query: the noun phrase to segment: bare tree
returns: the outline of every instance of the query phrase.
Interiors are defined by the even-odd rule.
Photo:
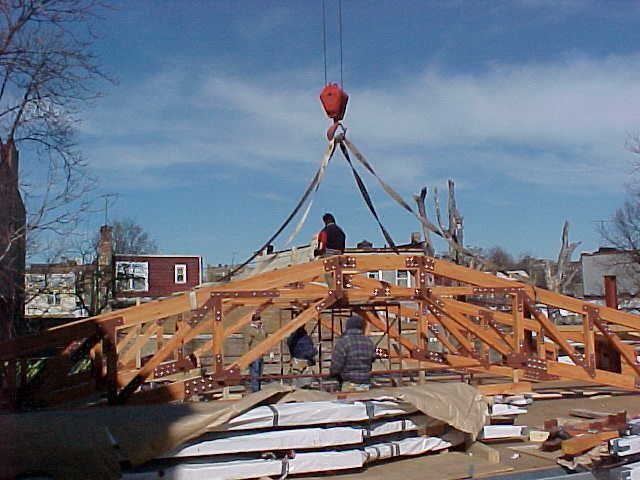
[[[425,254],[433,255],[435,250],[430,235],[431,232],[440,237],[447,242],[449,249],[449,256],[460,264],[465,264],[476,259],[478,264],[482,264],[482,260],[477,258],[474,253],[464,247],[463,236],[463,219],[457,207],[455,195],[455,185],[452,179],[448,179],[448,201],[447,205],[448,215],[448,226],[444,225],[441,212],[437,187],[433,187],[433,206],[437,223],[435,224],[429,220],[425,202],[427,195],[427,191],[426,187],[422,189],[419,195],[414,195],[413,198],[417,205],[418,209],[417,215],[423,230]]]
[[[579,246],[581,242],[575,242],[569,243],[568,237],[569,233],[569,222],[565,221],[562,232],[561,247],[558,256],[557,262],[545,261],[545,278],[548,289],[556,292],[563,293],[573,280],[578,272],[578,269],[571,265],[571,258],[575,249]]]
[[[612,246],[627,253],[631,262],[640,264],[640,193],[631,193],[629,198],[624,202],[623,206],[617,209],[609,222],[600,226],[600,233],[604,240]]]
[[[640,279],[637,272],[640,267],[640,180],[638,176],[640,169],[640,135],[628,137],[626,148],[636,156],[632,163],[632,172],[636,175],[632,175],[631,180],[626,186],[627,192],[627,198],[621,207],[617,208],[609,221],[601,222],[598,230],[603,241],[609,246],[621,251],[621,255],[612,256],[613,261],[610,266],[623,273],[628,278],[632,296],[637,296],[640,289]]]
[[[74,135],[81,109],[98,96],[98,84],[107,78],[101,71],[91,50],[93,37],[89,28],[100,7],[98,0],[14,0],[0,2],[0,138],[5,141],[14,142],[22,152],[23,161],[21,188],[28,210],[27,226],[15,228],[11,240],[27,236],[31,252],[39,246],[47,235],[65,234],[75,227],[81,212],[88,208],[87,193],[92,189],[92,181],[86,170],[86,164],[77,148]]]
[[[157,253],[158,249],[156,242],[151,237],[141,226],[131,219],[128,218],[113,222],[113,234],[114,252],[121,254],[152,254]]]
[[[516,262],[512,254],[510,253],[504,248],[500,246],[495,246],[486,250],[486,252],[483,252],[483,256],[487,261],[493,265],[493,269],[498,270],[507,270],[514,269]]]

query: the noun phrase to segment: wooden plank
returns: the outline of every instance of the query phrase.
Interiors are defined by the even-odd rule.
[[[586,409],[573,409],[569,410],[569,415],[581,418],[595,419],[604,418],[608,417],[617,412],[605,412],[597,411]]]
[[[582,316],[583,337],[585,361],[589,369],[594,369],[597,367],[596,362],[596,352],[594,328],[594,323],[591,317],[592,313],[589,311]]]
[[[534,388],[530,382],[518,382],[516,383],[481,384],[476,386],[477,389],[485,395],[489,396],[496,395],[511,395],[532,392]]]
[[[515,352],[519,353],[523,352],[525,344],[524,327],[524,306],[522,293],[518,292],[518,293],[511,295],[512,304],[513,326],[513,347]]]
[[[612,386],[624,389],[640,391],[636,384],[634,376],[624,375],[597,369],[593,377],[583,370],[572,365],[551,361],[547,361],[547,373],[568,379],[591,381],[592,383]]]
[[[467,452],[477,458],[481,458],[485,460],[491,465],[500,464],[500,452],[492,447],[481,442],[477,441],[472,443]]]
[[[611,439],[619,437],[619,433],[616,431],[603,431],[605,432],[589,433],[573,437],[562,442],[561,447],[564,454],[574,456],[585,452]]]

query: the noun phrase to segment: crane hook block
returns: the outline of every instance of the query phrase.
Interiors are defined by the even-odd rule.
[[[331,139],[336,130],[339,123],[344,117],[349,97],[347,93],[334,83],[331,83],[326,85],[320,94],[320,100],[328,117],[332,119],[334,123],[327,133],[328,138]]]

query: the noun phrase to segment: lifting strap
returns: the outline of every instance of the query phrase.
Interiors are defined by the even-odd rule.
[[[420,223],[435,234],[443,238],[447,238],[443,231],[437,228],[426,219],[417,213],[400,195],[377,174],[371,165],[360,151],[356,148],[354,144],[344,137],[341,140],[346,146],[354,155],[359,162],[377,179],[379,183],[389,196],[407,211],[416,217]],[[451,244],[459,253],[481,260],[476,254],[454,242]]]
[[[263,252],[280,234],[284,230],[299,211],[319,183],[324,173],[323,165],[328,162],[335,151],[335,141],[331,140],[325,152],[323,159],[319,168],[316,172],[311,182],[293,210],[274,234],[249,258],[247,260],[224,276],[222,280],[227,280],[245,267]]]
[[[340,141],[340,148],[345,158],[351,169],[361,194],[367,206],[377,222],[386,241],[396,254],[399,254],[397,247],[392,238],[381,222],[374,206],[371,198],[362,179],[353,165],[347,149],[345,145],[346,139],[344,141]]]
[[[313,204],[314,199],[327,168],[335,150],[335,142],[332,140],[329,144],[334,146],[328,149],[327,149],[321,163],[317,174],[318,176],[314,191],[301,218],[293,231],[287,240],[284,246],[288,246],[297,236],[305,223]]]

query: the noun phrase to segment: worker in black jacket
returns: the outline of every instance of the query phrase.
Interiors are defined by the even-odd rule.
[[[334,216],[330,213],[325,213],[322,218],[325,226],[318,234],[318,245],[314,252],[314,256],[319,257],[323,257],[335,255],[341,255],[344,253],[345,247],[346,236],[342,229],[337,225]]]

